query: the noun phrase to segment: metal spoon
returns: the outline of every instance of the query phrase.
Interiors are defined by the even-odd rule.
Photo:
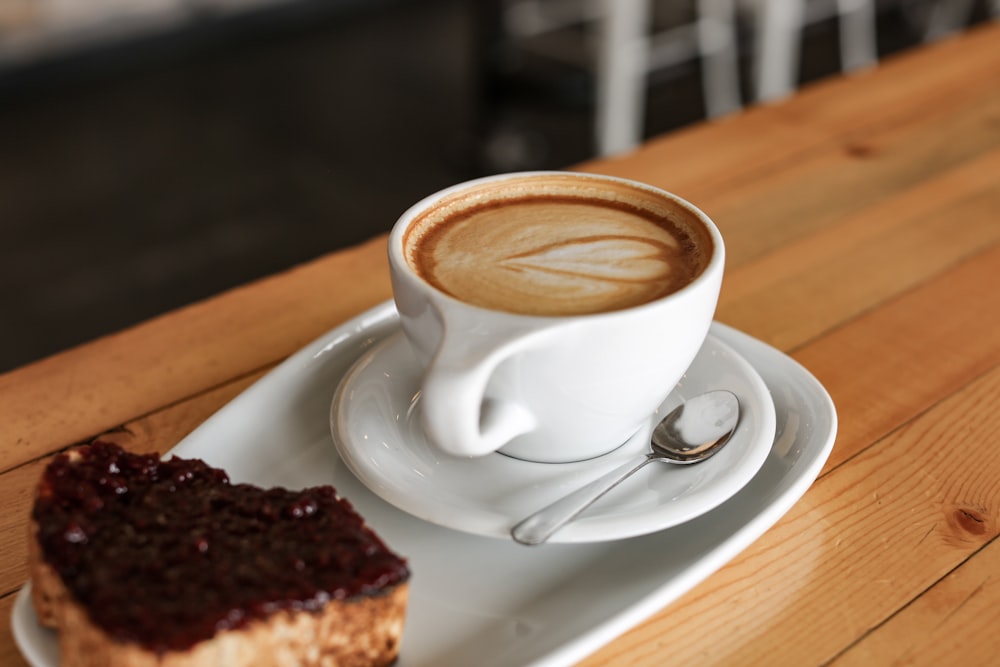
[[[572,519],[621,482],[652,461],[662,461],[680,464],[693,464],[710,458],[725,445],[736,428],[739,418],[739,400],[733,393],[725,390],[715,390],[697,396],[680,405],[663,418],[653,430],[651,438],[651,452],[642,455],[641,459],[629,461],[526,518],[512,528],[511,535],[515,541],[528,545],[541,544]]]

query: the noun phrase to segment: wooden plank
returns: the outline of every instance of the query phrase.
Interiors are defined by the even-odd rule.
[[[755,261],[727,269],[717,318],[782,349],[791,349],[909,289],[924,282],[979,249],[1000,242],[1000,228],[994,216],[1000,208],[1000,148],[901,193],[798,242],[787,244]]]
[[[384,236],[367,243],[205,301],[0,376],[0,472],[69,445],[88,440],[102,432],[272,364],[285,357],[325,331],[390,296]]]
[[[138,453],[165,452],[216,411],[262,375],[258,373],[232,382],[129,423],[100,437],[113,441],[130,450]],[[0,485],[0,512],[4,516],[29,516],[35,486],[45,465],[52,459],[50,455],[4,473]],[[27,561],[27,539],[26,522],[8,522],[0,526],[0,542],[4,547],[0,552],[0,593],[6,594],[16,589],[28,578]]]
[[[628,654],[631,665],[661,665],[665,651],[676,664],[721,665],[796,665],[824,663],[908,604],[916,593],[926,589],[997,537],[1000,512],[1000,448],[988,448],[975,458],[954,456],[967,442],[993,438],[1000,426],[1000,413],[990,408],[1000,400],[1000,365],[992,371],[859,454],[853,462],[824,475],[778,524],[728,566],[653,619],[581,664],[585,665],[614,664],[616,657]],[[959,646],[951,664],[969,664]],[[1000,604],[993,596],[982,604]]]
[[[1000,112],[1000,83],[988,95],[970,107],[953,101],[930,103],[926,111],[900,119],[895,123],[874,127],[807,154],[801,154],[748,182],[737,184],[706,197],[703,206],[720,226],[732,251],[727,258],[728,266],[735,267],[761,256],[784,243],[798,240],[866,210],[909,189],[922,186],[947,171],[994,152],[1000,147],[1000,134],[993,125]]]
[[[951,664],[974,665],[995,665],[1000,651],[1000,592],[1000,540],[994,540],[971,558],[935,584],[930,590],[902,609],[890,619],[870,632],[831,663],[835,667],[862,667],[887,664],[934,667]],[[974,518],[969,526],[975,528]]]
[[[827,466],[836,467],[898,427],[914,415],[918,415],[1000,362],[1000,294],[996,287],[997,269],[1000,265],[1000,244],[995,246],[961,263],[939,278],[909,292],[795,352],[794,357],[813,372],[830,392],[840,416],[838,441]]]

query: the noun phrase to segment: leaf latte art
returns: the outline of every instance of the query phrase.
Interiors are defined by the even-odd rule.
[[[607,200],[592,196],[530,194],[498,201],[479,202],[416,226],[407,241],[408,259],[416,271],[437,289],[467,303],[491,309],[533,315],[559,316],[605,312],[641,305],[678,290],[699,274],[710,255],[711,242],[697,236],[697,224],[684,219],[694,215],[682,208],[651,210],[630,200]]]

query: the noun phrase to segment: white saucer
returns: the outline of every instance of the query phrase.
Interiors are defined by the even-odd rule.
[[[679,386],[635,436],[610,454],[581,462],[557,464],[527,462],[496,453],[478,458],[460,458],[443,453],[427,440],[419,423],[419,371],[406,338],[398,331],[364,354],[343,379],[333,400],[331,410],[331,431],[339,454],[355,475],[372,491],[396,507],[432,523],[474,534],[509,539],[509,529],[524,517],[609,470],[647,451],[652,425],[684,399],[709,390],[723,388],[734,392],[740,400],[741,420],[728,446],[713,458],[696,466],[649,465],[596,503],[583,514],[549,539],[556,542],[595,542],[620,539],[657,531],[682,523],[713,509],[736,493],[756,474],[768,455],[775,433],[775,409],[766,385],[751,365],[716,337],[710,335]]]

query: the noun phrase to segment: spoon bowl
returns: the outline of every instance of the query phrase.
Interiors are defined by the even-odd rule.
[[[669,413],[654,427],[651,437],[652,451],[649,456],[679,464],[692,464],[706,460],[722,449],[728,442],[739,421],[739,400],[733,393],[725,390],[715,390],[697,396],[682,404]]]
[[[657,461],[688,465],[704,461],[718,453],[729,441],[739,422],[739,400],[733,393],[725,390],[714,390],[697,396],[683,403],[669,413],[654,427],[651,437],[651,451],[634,460],[629,461],[524,519],[511,529],[511,537],[520,544],[533,545],[544,543],[556,532],[601,497],[650,462]]]

